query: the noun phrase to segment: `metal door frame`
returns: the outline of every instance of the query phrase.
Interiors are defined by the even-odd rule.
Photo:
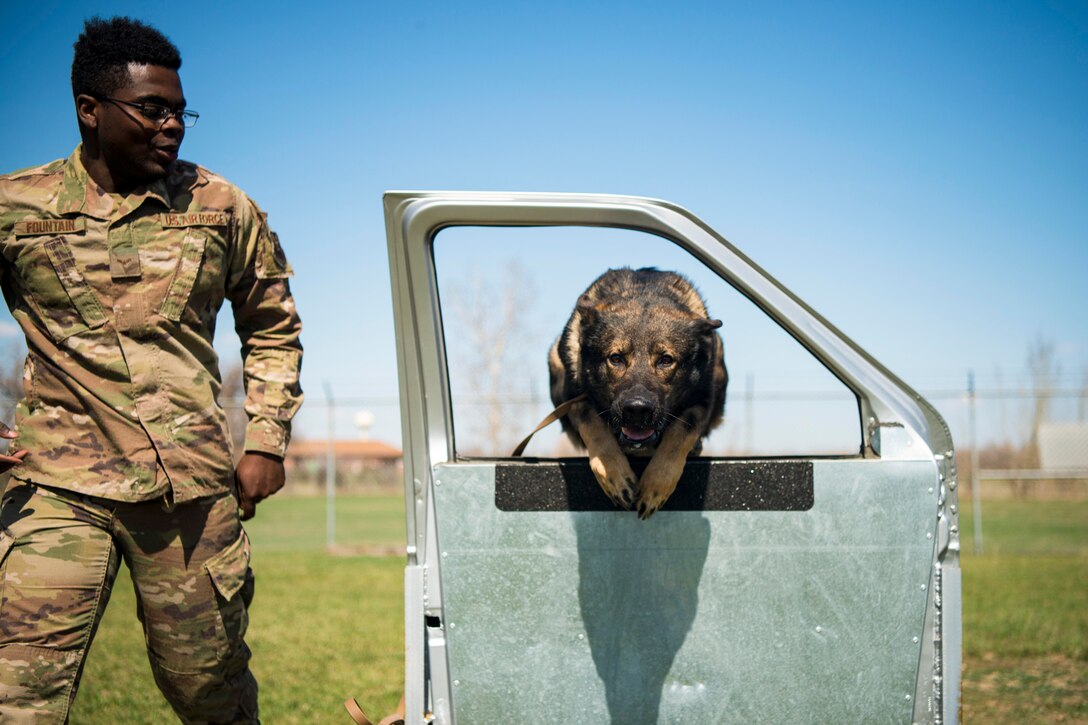
[[[436,233],[449,226],[580,226],[626,228],[664,237],[687,250],[771,317],[857,396],[862,427],[862,455],[885,460],[934,460],[937,471],[937,528],[923,648],[914,702],[914,721],[957,722],[961,634],[961,589],[955,463],[951,437],[944,420],[927,401],[692,213],[665,201],[613,195],[426,191],[385,193],[384,199],[397,346],[404,453],[408,559],[405,577],[407,723],[425,723],[429,711],[439,723],[450,717],[440,705],[448,700],[444,642],[440,629],[426,626],[441,615],[442,599],[431,492],[434,465],[454,461],[453,423],[432,245]]]

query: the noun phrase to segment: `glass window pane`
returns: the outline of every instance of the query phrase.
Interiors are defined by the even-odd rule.
[[[656,236],[632,230],[578,227],[449,227],[436,236],[434,250],[452,398],[456,449],[459,456],[506,456],[554,407],[549,392],[547,354],[562,331],[580,294],[607,268],[650,267],[683,273],[704,296],[710,316],[723,321],[721,329],[729,378],[724,422],[704,442],[703,455],[729,457],[819,455],[857,455],[862,447],[857,397],[795,340],[750,301],[678,245]],[[581,455],[555,424],[536,434],[524,455],[545,457]]]

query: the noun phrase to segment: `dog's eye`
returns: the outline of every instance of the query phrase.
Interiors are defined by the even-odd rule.
[[[662,354],[658,359],[656,364],[660,367],[668,367],[674,365],[674,358],[667,354]]]
[[[624,364],[624,357],[618,353],[614,353],[609,356],[608,360],[612,365],[619,366]]]

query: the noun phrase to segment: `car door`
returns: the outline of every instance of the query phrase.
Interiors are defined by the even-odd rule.
[[[954,457],[948,428],[931,405],[705,223],[677,205],[650,199],[601,195],[390,191],[385,206],[399,364],[408,540],[405,592],[407,722],[956,722],[960,660],[960,593]],[[576,298],[551,293],[595,277],[598,258],[612,267],[629,265],[627,241],[592,254],[594,235],[614,233],[653,241],[639,259],[675,259],[724,286],[845,391],[850,403],[836,413],[856,438],[834,450],[796,448],[797,431],[823,434],[822,414],[786,415],[757,429],[752,385],[733,379],[726,408],[747,448],[728,441],[689,461],[676,495],[647,522],[603,499],[583,454],[548,443],[515,459],[501,446],[530,432],[531,426],[501,406],[519,402],[518,381],[540,379],[548,349],[519,341],[513,332],[536,324],[526,314],[510,313],[508,299],[529,294],[555,319],[567,316]],[[481,269],[503,249],[539,250],[528,270]],[[534,407],[551,407],[538,382],[525,396]],[[499,240],[474,257],[464,252],[478,236]],[[462,410],[488,411],[476,435]],[[757,345],[731,344],[726,332],[726,361]],[[477,357],[464,374],[453,373],[464,350]],[[487,389],[499,377],[509,387]],[[509,352],[528,352],[528,364]]]

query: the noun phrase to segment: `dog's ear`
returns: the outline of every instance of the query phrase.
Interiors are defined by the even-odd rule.
[[[722,326],[722,320],[712,319],[701,318],[693,320],[693,324],[698,335],[709,335],[714,331],[718,329]]]
[[[584,326],[594,324],[599,318],[599,310],[595,301],[587,294],[582,294],[579,298],[576,305],[576,309],[579,314],[580,323]]]

